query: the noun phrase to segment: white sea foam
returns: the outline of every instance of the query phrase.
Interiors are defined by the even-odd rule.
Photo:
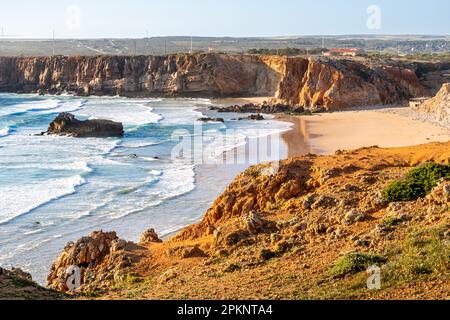
[[[41,109],[41,113],[54,113],[69,112],[73,112],[78,111],[82,109],[86,103],[86,100],[70,100],[68,101],[63,101],[61,102],[53,108],[49,108],[42,110]]]
[[[9,128],[3,128],[5,129],[0,129],[0,137],[4,137],[8,136],[11,132],[11,129]]]
[[[86,181],[79,175],[66,178],[61,178],[35,183],[31,182],[25,185],[0,186],[0,193],[2,196],[0,199],[0,225],[11,221],[16,218],[28,213],[39,207],[52,201],[73,193],[76,191],[76,187],[83,185]]]
[[[163,109],[165,117],[161,122],[162,124],[177,125],[192,125],[196,123],[198,119],[199,119],[205,116],[202,113],[191,106],[192,107],[186,107],[181,113],[179,108],[165,108]]]
[[[50,99],[46,100],[40,100],[25,102],[8,106],[3,106],[5,107],[0,108],[0,116],[3,116],[13,114],[26,112],[30,111],[39,112],[41,111],[55,109],[60,106],[62,102],[57,100]]]
[[[127,100],[99,101],[93,100],[89,102],[89,107],[75,113],[75,114],[93,119],[105,119],[123,123],[126,125],[142,125],[154,123],[158,123],[163,117],[159,114],[153,113],[153,108],[137,101]]]
[[[55,170],[75,171],[89,173],[93,171],[89,164],[83,161],[67,162],[49,162],[36,162],[16,164],[8,164],[2,163],[3,166],[8,169],[15,169],[19,170],[28,169],[51,170]]]
[[[131,148],[142,148],[156,145],[161,144],[158,142],[142,140],[128,140],[121,143],[120,142],[120,147]]]
[[[158,205],[165,201],[188,193],[195,189],[195,175],[194,166],[181,162],[176,161],[166,166],[162,171],[155,170],[149,171],[150,177],[146,182],[140,185],[120,191],[122,198],[115,198],[108,208],[106,214],[108,218],[116,220],[124,217],[150,208]],[[133,193],[133,197],[129,196]]]

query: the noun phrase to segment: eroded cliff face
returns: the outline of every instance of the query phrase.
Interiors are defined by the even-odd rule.
[[[421,105],[416,108],[417,111],[422,112],[429,115],[430,119],[442,125],[450,130],[450,83],[445,83],[442,87],[436,96],[426,101]]]
[[[12,57],[0,58],[0,91],[25,93],[36,92],[59,94],[66,93],[81,95],[117,95],[131,97],[175,96],[188,97],[219,97],[264,96],[273,97],[273,102],[305,107],[320,106],[330,110],[354,106],[398,103],[410,98],[425,95],[425,90],[413,70],[396,66],[376,65],[359,61],[308,59],[297,57],[259,56],[214,54],[147,56],[47,57],[26,58]]]
[[[326,60],[322,61],[311,59],[287,58],[284,74],[276,95],[277,100],[286,102],[291,105],[310,106],[321,106],[328,110],[339,109],[355,106],[362,106],[400,103],[409,98],[424,95],[425,91],[416,75],[412,70],[393,66],[384,66],[368,64],[349,60]]]
[[[280,79],[280,75],[268,67],[256,57],[248,56],[213,55],[185,55],[153,56],[148,57],[140,56],[129,57],[121,56],[75,57],[6,58],[0,58],[0,91],[17,92],[73,93],[80,95],[103,95],[140,96],[144,97],[157,96],[201,96],[205,97],[226,96],[240,96],[245,95],[256,96],[273,95],[276,85]]]

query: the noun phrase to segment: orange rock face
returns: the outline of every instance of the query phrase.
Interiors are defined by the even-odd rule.
[[[426,101],[421,105],[416,108],[417,111],[427,114],[431,121],[435,121],[439,123],[445,127],[450,129],[450,83],[445,83],[442,87],[436,96]]]
[[[290,104],[309,107],[319,106],[328,110],[339,109],[355,106],[363,106],[399,103],[411,97],[424,95],[425,91],[413,70],[396,67],[372,65],[349,60],[347,61],[332,60],[318,61],[313,59],[287,58],[285,70],[276,95],[277,100]]]
[[[356,61],[293,57],[212,54],[181,55],[155,56],[41,57],[28,58],[24,57],[0,57],[0,92],[11,92],[71,93],[79,95],[117,95],[131,97],[175,96],[184,97],[219,97],[262,96],[273,97],[273,102],[279,102],[293,106],[312,107],[319,106],[329,110],[338,109],[354,106],[399,103],[412,97],[424,95],[425,91],[413,70],[390,63],[375,63],[370,60]]]
[[[401,148],[383,149],[376,147],[343,152],[333,156],[324,156],[308,155],[281,161],[277,163],[267,163],[252,167],[237,177],[214,203],[200,223],[189,227],[176,236],[175,240],[185,240],[194,239],[212,234],[225,223],[234,219],[248,215],[253,211],[258,212],[270,212],[275,210],[279,213],[284,210],[292,210],[298,214],[303,210],[339,209],[338,202],[344,198],[333,199],[332,195],[337,194],[334,185],[327,186],[330,181],[339,181],[345,193],[362,194],[361,190],[350,184],[344,185],[345,178],[359,172],[359,179],[366,184],[373,184],[373,175],[378,172],[390,168],[398,168],[411,167],[430,161],[449,164],[450,158],[450,142]],[[376,211],[378,194],[364,194],[359,210],[366,212]],[[351,213],[353,219],[358,218],[358,214]],[[322,195],[318,194],[319,189],[326,193]],[[351,203],[347,212],[354,208]],[[280,205],[287,207],[281,211]]]

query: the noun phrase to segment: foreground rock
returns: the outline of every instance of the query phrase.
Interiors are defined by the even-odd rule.
[[[66,292],[70,290],[69,279],[72,276],[73,268],[78,268],[80,272],[80,287],[76,288],[77,291],[92,291],[111,288],[115,282],[120,281],[123,277],[127,275],[127,271],[132,265],[140,260],[139,251],[144,249],[133,243],[118,238],[115,232],[106,233],[102,231],[92,233],[87,237],[83,237],[75,243],[68,243],[59,257],[53,264],[47,279],[48,283],[48,287],[59,291]]]
[[[85,138],[96,137],[100,138],[115,137],[122,137],[124,134],[123,124],[107,120],[91,120],[81,121],[75,118],[75,116],[69,113],[60,113],[50,125],[48,129],[47,134],[65,135],[74,137]]]
[[[150,229],[146,231],[141,235],[139,244],[141,245],[145,245],[153,243],[161,243],[163,242],[159,237],[155,231],[154,229]]]

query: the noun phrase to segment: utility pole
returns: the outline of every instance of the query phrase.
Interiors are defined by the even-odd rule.
[[[52,36],[53,40],[53,56],[55,56],[55,30],[53,30],[53,38]]]
[[[191,39],[190,53],[191,54],[193,54],[193,38],[191,35],[190,41]]]
[[[150,54],[149,45],[149,32],[150,31],[146,30],[145,48],[145,55],[149,55]]]
[[[4,48],[4,29],[5,28],[1,27],[1,43],[0,50],[3,54]]]

